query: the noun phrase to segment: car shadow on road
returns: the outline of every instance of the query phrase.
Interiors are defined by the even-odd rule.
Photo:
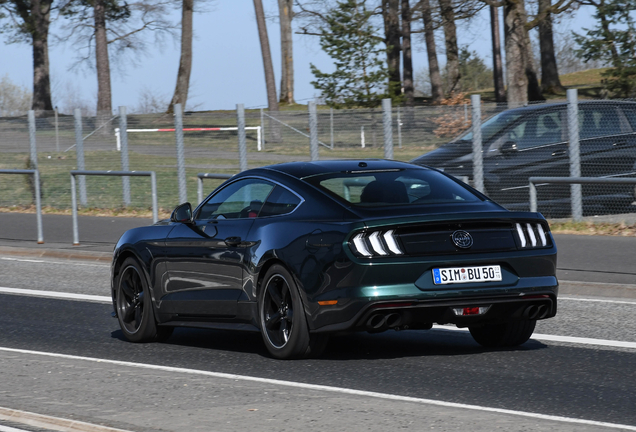
[[[518,347],[491,349],[482,347],[474,341],[468,332],[440,330],[411,330],[397,332],[393,331],[371,334],[365,332],[336,335],[332,336],[324,353],[314,360],[363,360],[420,357],[476,355],[490,352],[505,351],[534,351],[544,349],[547,345],[532,339]],[[248,332],[187,328],[177,328],[169,339],[160,344],[165,346],[186,347],[221,352],[232,352],[250,354],[266,357],[271,357],[265,348],[260,333]],[[125,340],[121,330],[112,332],[113,338]]]

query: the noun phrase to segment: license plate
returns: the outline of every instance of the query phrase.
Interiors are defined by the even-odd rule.
[[[444,268],[443,269],[437,268],[433,269],[433,280],[435,285],[466,283],[477,282],[500,281],[502,280],[501,270],[499,265],[493,265],[489,266],[464,267]]]

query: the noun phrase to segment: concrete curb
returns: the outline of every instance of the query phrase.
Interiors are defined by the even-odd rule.
[[[566,295],[586,297],[602,297],[636,299],[636,285],[624,284],[599,283],[595,282],[585,282],[561,280],[559,282],[559,295]]]
[[[108,252],[90,251],[77,251],[62,249],[49,249],[31,248],[7,246],[0,246],[0,254],[16,255],[20,256],[39,257],[64,258],[67,259],[79,259],[100,262],[106,262],[110,263],[112,260],[113,254]]]
[[[45,429],[63,432],[130,432],[125,430],[87,423],[79,421],[60,418],[0,407],[0,420],[8,421]]]

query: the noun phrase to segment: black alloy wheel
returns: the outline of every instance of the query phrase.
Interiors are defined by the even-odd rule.
[[[115,304],[118,321],[126,339],[133,342],[144,342],[165,339],[172,333],[172,327],[158,328],[156,324],[150,298],[151,298],[146,279],[137,261],[132,258],[127,258],[123,263],[116,280]]]
[[[259,298],[259,316],[262,336],[267,349],[273,357],[281,359],[303,358],[309,356],[318,356],[324,349],[327,342],[327,335],[310,335],[304,309],[295,283],[290,273],[283,267],[279,265],[273,265],[266,274]]]

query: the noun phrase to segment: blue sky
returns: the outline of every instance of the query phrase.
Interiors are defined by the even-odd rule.
[[[196,14],[194,18],[195,37],[190,102],[200,110],[234,109],[237,103],[243,103],[246,108],[266,107],[266,95],[262,61],[252,0],[218,0],[211,5],[209,12]],[[179,58],[179,47],[176,41],[167,40],[163,46],[151,46],[148,55],[140,60],[137,66],[123,67],[123,73],[116,68],[112,68],[113,107],[124,105],[130,107],[138,105],[143,90],[147,90],[169,101],[174,89]],[[86,69],[69,71],[75,57],[71,44],[56,44],[50,49],[51,69],[55,104],[61,104],[65,94],[73,93],[92,105],[96,99],[96,78],[93,71]],[[331,60],[321,51],[316,37],[294,35],[295,73],[295,90],[297,103],[305,103],[319,94],[309,83],[313,78],[308,65],[313,62],[322,70],[330,70]],[[13,82],[32,89],[32,66],[31,47],[26,44],[2,44],[0,46],[0,76],[8,75]],[[489,18],[486,10],[469,23],[464,22],[459,25],[459,43],[477,51],[490,66],[490,39]],[[277,85],[280,79],[280,40],[278,23],[268,20],[268,29]],[[426,68],[425,46],[421,37],[415,36],[413,58],[415,71]],[[557,30],[575,29],[574,25],[592,26],[589,13],[579,12],[577,19],[564,19]],[[267,15],[277,14],[277,1],[264,0]],[[173,20],[180,20],[180,13],[175,10]],[[56,31],[57,25],[53,23],[52,32]],[[443,46],[441,38],[438,50]]]

